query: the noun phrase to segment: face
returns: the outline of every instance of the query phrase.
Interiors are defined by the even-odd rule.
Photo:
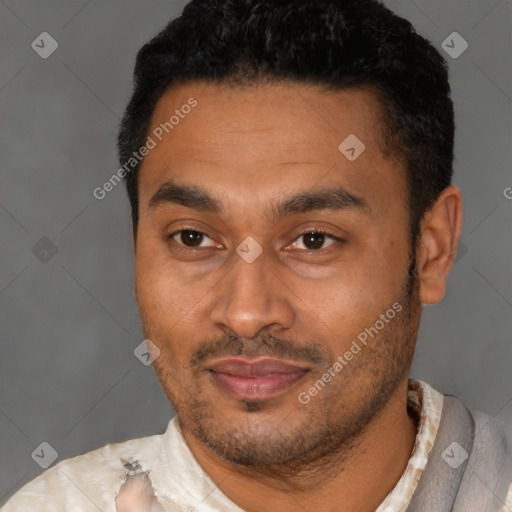
[[[406,177],[402,166],[384,158],[378,146],[379,104],[370,91],[352,90],[328,94],[309,85],[260,85],[243,88],[194,83],[171,88],[157,103],[149,133],[155,144],[144,159],[139,176],[140,215],[136,241],[136,293],[145,336],[161,350],[153,364],[161,384],[176,411],[184,431],[227,460],[245,465],[271,465],[310,461],[352,441],[388,403],[409,373],[421,310],[416,281],[409,276],[410,258]]]

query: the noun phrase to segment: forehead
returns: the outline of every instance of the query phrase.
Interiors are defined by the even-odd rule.
[[[202,185],[225,196],[230,191],[237,195],[250,193],[259,196],[296,186],[302,189],[334,179],[339,179],[350,188],[359,190],[383,182],[403,198],[405,181],[403,173],[395,162],[386,161],[378,144],[382,130],[379,99],[369,90],[352,89],[327,93],[315,86],[299,84],[271,84],[240,87],[214,84],[191,83],[172,87],[160,98],[153,114],[148,134],[155,142],[155,146],[144,159],[139,174],[140,205],[147,204],[151,197],[164,182],[172,177]],[[354,147],[357,159],[346,158],[354,154]]]

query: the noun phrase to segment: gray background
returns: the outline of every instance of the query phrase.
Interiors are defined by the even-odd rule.
[[[184,1],[42,0],[5,0],[0,3],[0,173],[0,329],[1,333],[0,382],[0,503],[42,471],[30,455],[43,440],[51,444],[60,460],[112,442],[163,431],[173,413],[151,370],[134,357],[133,351],[143,339],[133,294],[133,259],[131,250],[129,208],[124,189],[119,185],[100,202],[91,193],[117,170],[115,142],[119,120],[130,93],[133,63],[137,49],[181,11]],[[447,296],[440,305],[426,307],[412,375],[430,382],[440,391],[456,393],[469,405],[510,420],[512,416],[512,319],[511,227],[512,203],[503,192],[512,185],[511,163],[512,105],[512,0],[389,0],[386,4],[413,23],[418,32],[430,39],[442,53],[441,44],[454,30],[460,33],[470,46],[457,60],[448,56],[457,120],[455,181],[464,195],[465,216],[461,250],[448,282]],[[30,45],[45,30],[57,40],[60,47],[47,59],[42,59]],[[38,242],[46,236],[58,250],[53,256],[48,242]]]

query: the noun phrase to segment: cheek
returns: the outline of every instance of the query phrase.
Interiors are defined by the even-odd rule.
[[[377,304],[377,299],[362,286],[360,282],[355,279],[356,275],[352,274],[351,279],[330,280],[321,286],[312,287],[305,296],[297,326],[298,329],[310,333],[311,338],[329,345],[329,350],[336,356],[345,352],[356,335],[363,330],[369,324],[369,320],[381,312],[382,306]]]
[[[165,242],[148,229],[146,234],[141,232],[141,237],[138,241],[135,262],[135,280],[138,299],[141,304],[154,310],[161,310],[171,317],[182,316],[195,307],[223,275],[214,263],[206,261],[187,262],[173,257]]]
[[[392,232],[380,234],[378,238],[374,240],[360,256],[349,277],[354,286],[358,286],[361,294],[355,294],[356,299],[359,295],[371,309],[373,303],[376,306],[381,306],[389,302],[393,302],[402,291],[401,287],[406,281],[409,262],[409,253],[407,240],[400,230],[400,235]]]
[[[183,341],[191,339],[191,323],[188,315],[192,314],[194,307],[191,295],[182,291],[173,278],[158,265],[144,265],[136,263],[136,293],[138,306],[145,337],[150,339],[160,350],[160,355],[154,363],[155,367],[165,379],[170,370],[174,375],[190,356],[189,351],[190,344]]]
[[[287,283],[296,297],[312,308],[313,312],[318,312],[329,316],[344,315],[352,315],[358,311],[362,312],[378,308],[394,297],[399,290],[400,281],[404,276],[406,266],[405,261],[403,268],[395,268],[396,263],[386,260],[380,255],[378,250],[368,248],[355,257],[330,268],[328,273],[320,278],[312,279],[301,279],[289,274],[291,282]]]
[[[160,317],[164,316],[171,318],[180,314],[181,306],[179,300],[180,294],[176,294],[176,284],[165,272],[160,269],[158,265],[140,263],[136,263],[135,280],[138,306],[143,310],[146,315],[149,315],[156,320],[160,322]]]
[[[184,292],[184,282],[186,274],[175,264],[169,258],[162,249],[161,244],[140,239],[135,260],[135,281],[137,300],[140,308],[155,321],[159,323],[172,324],[176,323],[176,319],[182,317],[194,306],[194,287],[190,286]]]
[[[165,255],[160,255],[158,250],[144,249],[138,250],[135,263],[135,274],[136,296],[145,336],[152,340],[159,348],[164,357],[157,362],[163,371],[172,367],[176,370],[189,360],[193,346],[193,340],[201,337],[201,328],[206,326],[204,304],[208,299],[208,291],[214,283],[207,286],[204,279],[191,276],[190,269],[178,264]]]
[[[343,346],[345,342],[344,337],[352,335],[373,324],[395,302],[403,295],[402,287],[405,283],[407,276],[408,259],[404,251],[394,253],[395,244],[391,243],[382,253],[377,249],[368,249],[357,258],[341,266],[327,278],[312,280],[295,280],[294,284],[287,283],[294,292],[292,296],[297,298],[296,303],[299,313],[297,317],[299,322],[303,321],[299,328],[311,330],[311,326],[316,324],[319,329],[326,332],[328,338],[337,337],[333,342]]]

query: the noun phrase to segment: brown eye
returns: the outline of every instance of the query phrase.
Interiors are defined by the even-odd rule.
[[[318,251],[324,248],[326,248],[333,244],[337,241],[341,241],[338,237],[323,231],[312,230],[308,232],[303,233],[297,238],[297,242],[295,242],[296,248],[304,250],[314,251]],[[324,246],[327,238],[331,241],[328,245]],[[302,239],[302,244],[297,243]]]
[[[204,234],[196,231],[188,230],[182,230],[180,236],[181,241],[184,245],[192,247],[196,247],[200,245],[202,240],[203,240]]]
[[[316,250],[321,249],[325,241],[326,237],[324,233],[313,232],[303,235],[304,245],[309,249]]]
[[[190,229],[183,229],[175,231],[167,237],[183,248],[194,248],[215,247],[216,245],[214,241],[210,237],[204,233],[196,230]],[[208,241],[210,241],[210,245],[205,245],[203,244]]]

